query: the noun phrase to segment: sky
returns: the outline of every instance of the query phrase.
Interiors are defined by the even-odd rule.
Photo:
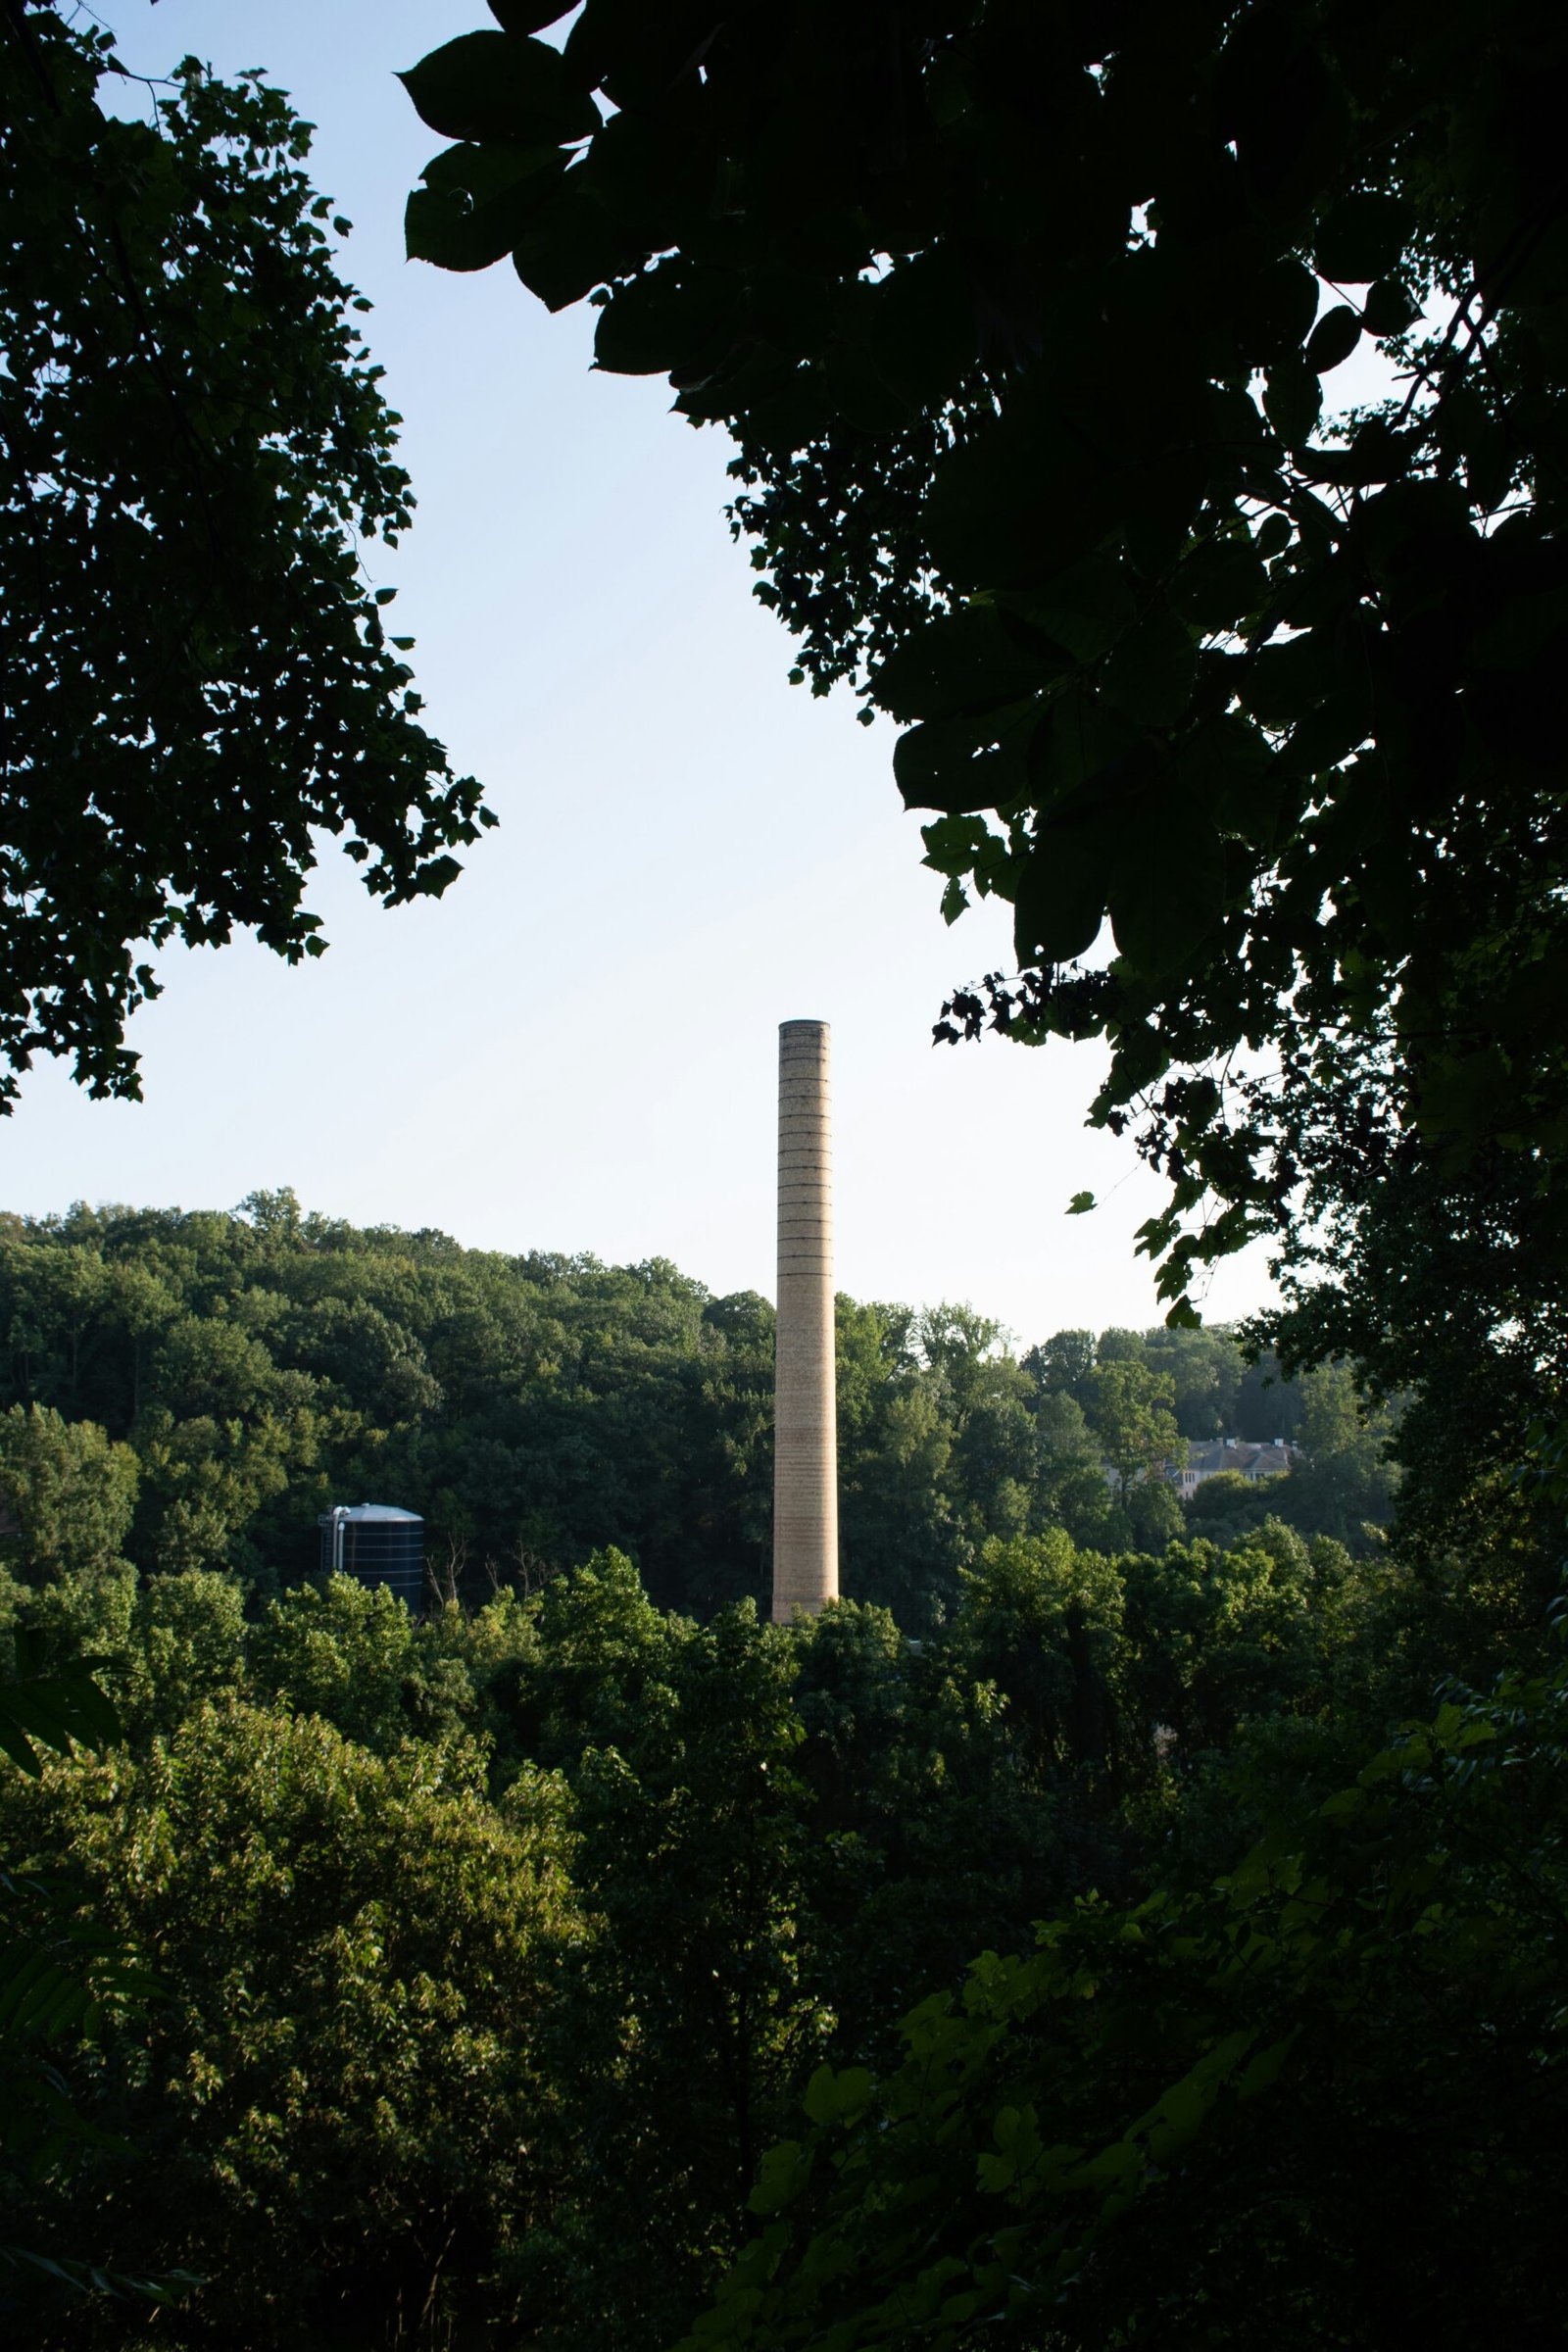
[[[1083,1124],[1104,1062],[1099,1047],[931,1046],[931,1027],[953,987],[1012,963],[1007,907],[979,905],[950,929],[891,776],[892,726],[860,727],[847,691],[820,701],[787,683],[792,640],[751,597],[752,570],[724,522],[726,440],[672,416],[664,384],[591,372],[592,311],[550,317],[507,268],[457,277],[403,259],[402,205],[440,140],[419,122],[394,75],[445,39],[493,21],[473,0],[100,0],[127,66],[156,74],[192,50],[221,73],[262,66],[317,126],[311,172],[355,223],[339,268],[375,305],[367,323],[420,505],[398,555],[372,550],[436,732],[501,817],[441,902],[385,911],[329,844],[308,898],[332,944],[319,962],[291,969],[248,942],[161,958],[164,995],[132,1019],[145,1101],[95,1104],[58,1064],[40,1063],[0,1131],[0,1208],[42,1215],[78,1200],[229,1208],[254,1190],[291,1186],[307,1207],[361,1223],[442,1228],[469,1247],[669,1258],[716,1292],[772,1291],[777,1023],[804,1016],[833,1025],[838,1284],[858,1298],[968,1301],[1026,1346],[1064,1326],[1151,1325],[1162,1312],[1134,1232],[1164,1197],[1131,1148]],[[1269,1294],[1257,1250],[1218,1270],[1202,1306],[1211,1321],[1251,1312]],[[1069,1221],[1066,1202],[1084,1189],[1102,1205]]]

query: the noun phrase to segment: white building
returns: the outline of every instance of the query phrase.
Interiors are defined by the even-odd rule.
[[[1239,1474],[1251,1485],[1289,1472],[1300,1451],[1281,1439],[1258,1443],[1229,1437],[1203,1443],[1188,1441],[1185,1462],[1170,1471],[1171,1481],[1184,1501],[1190,1498],[1206,1479],[1225,1472]]]

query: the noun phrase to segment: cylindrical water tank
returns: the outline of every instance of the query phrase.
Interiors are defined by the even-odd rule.
[[[365,1502],[354,1506],[338,1506],[320,1517],[322,1574],[344,1573],[368,1589],[385,1588],[404,1602],[415,1616],[421,1615],[424,1580],[423,1524],[421,1516],[394,1506]]]

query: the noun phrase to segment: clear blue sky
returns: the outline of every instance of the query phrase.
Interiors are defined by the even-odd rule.
[[[318,126],[313,174],[356,223],[341,266],[376,305],[367,331],[399,411],[420,515],[397,560],[380,559],[436,729],[502,817],[442,903],[388,914],[371,906],[332,853],[311,892],[332,945],[319,964],[292,971],[248,944],[164,960],[165,996],[133,1022],[147,1099],[142,1106],[92,1104],[55,1065],[39,1066],[0,1135],[0,1205],[39,1213],[79,1199],[227,1207],[255,1188],[292,1185],[307,1205],[361,1221],[442,1226],[469,1245],[670,1257],[717,1291],[773,1288],[772,1178],[777,1021],[821,1016],[834,1024],[839,1282],[860,1298],[970,1300],[1029,1343],[1061,1326],[1155,1321],[1152,1277],[1131,1237],[1162,1196],[1130,1151],[1081,1124],[1100,1069],[1094,1049],[931,1048],[930,1027],[950,987],[1011,960],[1004,910],[980,907],[949,931],[890,774],[892,729],[858,727],[848,696],[817,703],[786,682],[791,641],[749,595],[751,571],[723,522],[727,443],[670,416],[662,384],[590,373],[591,312],[551,318],[506,269],[456,278],[402,259],[403,199],[436,147],[392,75],[447,37],[491,20],[473,0],[103,0],[128,65],[157,73],[192,49],[221,72],[262,65]],[[1267,1286],[1256,1256],[1218,1275],[1206,1310],[1227,1317],[1259,1303]],[[1106,1202],[1088,1219],[1062,1213],[1080,1187]]]

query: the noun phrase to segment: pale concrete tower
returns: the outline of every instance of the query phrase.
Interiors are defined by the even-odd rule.
[[[800,1609],[813,1614],[838,1594],[838,1502],[828,1024],[794,1019],[780,1025],[775,1459],[772,1617],[785,1623]]]

